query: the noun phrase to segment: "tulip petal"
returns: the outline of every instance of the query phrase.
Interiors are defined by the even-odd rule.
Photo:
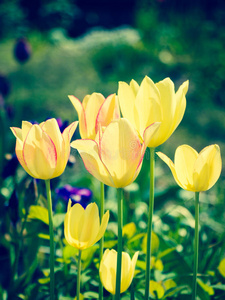
[[[14,127],[10,127],[11,130],[15,137],[18,139],[22,142],[23,140],[22,133],[22,129],[20,128]]]
[[[212,145],[205,148],[200,152],[195,164],[194,168],[194,172],[193,176],[194,180],[194,186],[197,192],[198,191],[204,191],[209,189],[215,184],[219,177],[221,172],[222,166],[222,162],[221,158],[220,149],[218,145]]]
[[[128,289],[132,281],[134,276],[135,268],[138,257],[139,252],[138,251],[136,252],[135,253],[130,263],[129,269],[127,275],[127,281],[126,286],[127,284],[127,289]]]
[[[28,133],[30,130],[32,126],[32,125],[31,123],[26,121],[22,121],[22,139],[24,142],[26,138]]]
[[[183,186],[183,183],[179,180],[176,172],[174,163],[172,162],[170,158],[169,158],[164,154],[160,152],[155,153],[167,164],[170,169],[172,173],[174,178],[178,185],[185,189],[185,186]]]
[[[123,82],[119,82],[118,95],[119,102],[121,110],[123,117],[129,119],[130,122],[135,126],[134,112],[135,98],[136,96],[133,91],[133,87],[132,89],[127,83]]]
[[[98,233],[94,240],[89,243],[90,247],[91,246],[101,239],[103,236],[105,232],[106,228],[108,224],[109,218],[109,211],[107,211],[103,216],[100,227],[98,230]]]
[[[26,165],[25,160],[24,162],[23,151],[23,144],[24,144],[22,140],[22,130],[20,128],[12,127],[10,128],[13,133],[17,139],[16,140],[16,145],[15,150],[17,158],[21,165],[28,174],[33,177],[33,175],[30,171]]]
[[[138,91],[135,102],[135,108],[134,110],[135,116],[134,116],[136,127],[141,136],[143,136],[144,131],[146,127],[155,122],[161,122],[162,118],[162,113],[160,103],[160,95],[158,90],[153,82],[149,77],[145,76],[145,77],[142,82]]]
[[[81,156],[85,166],[89,173],[90,173],[96,178],[100,181],[107,185],[111,186],[115,186],[111,176],[105,165],[104,165],[99,156],[99,151],[98,146],[96,142],[92,140],[76,140],[71,143],[71,147],[72,147],[78,150],[78,151]]]
[[[56,120],[57,119],[51,118],[53,119],[49,119],[39,125],[46,134],[51,137],[51,139],[54,144],[56,148],[57,154],[58,155],[61,153],[62,149],[62,141],[63,141],[61,132],[60,131],[58,124]]]
[[[135,96],[135,98],[137,94],[139,89],[139,85],[136,81],[132,79],[130,82],[130,86]]]
[[[89,96],[88,94],[88,98],[84,97],[89,100],[87,101],[83,100],[85,101],[82,102],[86,102],[86,106],[85,110],[87,129],[87,138],[92,139],[94,139],[96,135],[96,130],[95,132],[96,126],[96,120],[99,110],[104,102],[105,100],[104,96],[102,94],[98,93],[94,93]]]
[[[97,133],[99,129],[99,123],[100,125],[105,127],[109,125],[109,124],[113,119],[117,119],[120,118],[120,114],[119,107],[118,99],[115,94],[114,94],[107,97],[101,106],[98,112],[96,119],[95,128],[95,132]]]
[[[96,203],[90,203],[86,208],[83,215],[83,219],[79,225],[80,230],[79,233],[79,240],[81,247],[80,249],[85,249],[92,246],[95,242],[95,239],[100,227],[99,220],[99,212]]]
[[[101,261],[100,264],[99,272],[101,281],[105,289],[109,292],[114,295],[115,294],[116,284],[116,271],[117,257],[117,253],[116,251],[112,249],[113,250],[106,249],[104,253]]]
[[[178,147],[175,153],[175,158],[174,163],[176,171],[177,177],[182,184],[185,188],[187,190],[193,191],[193,177],[194,167],[198,154],[196,150],[195,150],[191,147],[187,145],[183,145]]]
[[[117,188],[122,187],[129,185],[132,181],[141,159],[141,146],[140,141],[135,130],[127,119],[120,119],[111,122],[106,128],[103,134],[101,142],[100,150],[100,154],[102,161],[109,171],[113,179],[114,184]]]
[[[174,115],[174,119],[176,120],[176,124],[175,122],[174,125],[173,131],[175,130],[180,123],[183,117],[186,107],[186,94],[188,90],[189,82],[188,80],[181,85],[175,95],[176,107],[175,113]]]
[[[129,273],[131,265],[131,260],[129,254],[125,252],[122,252],[122,258],[121,275],[121,282],[120,293],[122,293],[127,290],[128,287],[131,282],[132,278],[130,278]]]
[[[48,135],[37,125],[33,125],[28,133],[23,146],[23,154],[24,160],[31,173],[33,177],[43,179],[48,179],[52,178],[52,173],[53,175],[57,162],[57,153],[54,144]]]
[[[80,231],[82,227],[81,220],[83,216],[84,212],[84,208],[79,204],[75,204],[71,209],[71,200],[69,200],[69,202],[67,212],[65,217],[64,226],[64,231],[65,237],[68,243],[72,246],[78,249],[80,249],[79,235],[79,231]]]
[[[79,120],[79,129],[81,137],[82,138],[87,138],[87,126],[85,112],[84,108],[82,104],[77,98],[72,95],[70,95],[68,96],[73,105],[77,112]]]

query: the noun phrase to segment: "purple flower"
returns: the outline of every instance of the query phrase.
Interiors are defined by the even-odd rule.
[[[78,203],[79,203],[85,208],[89,203],[92,197],[92,191],[88,189],[84,188],[82,188],[72,187],[72,186],[68,184],[64,186],[55,190],[56,193],[58,198],[60,198],[67,202],[70,198],[73,204]]]
[[[64,130],[69,124],[68,120],[63,121],[59,118],[55,119],[57,120],[58,125],[61,132],[61,134]]]
[[[30,58],[31,54],[31,47],[27,40],[25,38],[21,38],[17,40],[14,49],[14,55],[17,61],[21,63],[24,63]]]

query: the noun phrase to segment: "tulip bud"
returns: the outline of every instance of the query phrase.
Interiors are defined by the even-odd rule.
[[[117,258],[117,253],[116,251],[112,249],[113,250],[106,249],[104,253],[101,261],[100,264],[99,272],[101,281],[105,289],[111,293],[111,294],[115,295],[116,289],[116,280]],[[130,256],[126,252],[122,252],[122,259],[121,280],[121,284],[120,293],[122,293],[128,289],[132,281],[134,275],[135,267],[137,261],[138,255],[139,252],[136,252],[131,260]]]
[[[88,205],[85,210],[80,204],[76,204],[71,206],[72,202],[73,201],[69,200],[67,212],[65,218],[64,225],[64,229],[65,237],[68,243],[72,246],[80,250],[86,249],[90,247],[100,240],[104,234],[108,223],[109,217],[109,210],[103,216],[101,224],[100,223],[99,215],[99,211],[96,203],[92,203]]]

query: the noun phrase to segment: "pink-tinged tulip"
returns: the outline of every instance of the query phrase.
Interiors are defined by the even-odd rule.
[[[153,148],[157,147],[166,141],[172,134],[182,120],[186,106],[186,100],[185,96],[188,89],[188,81],[184,82],[179,88],[177,92],[175,93],[173,82],[168,78],[165,79],[155,84],[147,75],[143,80],[140,86],[138,84],[135,80],[131,80],[130,85],[124,82],[119,82],[118,96],[122,114],[124,118],[127,118],[133,125],[139,133],[140,137],[142,137],[145,130],[149,125],[155,122],[161,122],[161,125],[158,131],[151,140],[147,146]]]
[[[111,293],[111,294],[115,295],[116,291],[116,280],[117,258],[117,253],[116,251],[112,249],[113,250],[106,249],[104,253],[101,261],[100,264],[99,272],[101,281],[105,289]],[[134,276],[135,266],[137,261],[138,255],[139,252],[136,252],[133,257],[131,261],[131,259],[128,253],[124,252],[122,252],[122,259],[121,278],[121,282],[120,293],[122,293],[128,289],[131,283]]]
[[[38,125],[25,121],[22,122],[22,129],[13,126],[11,129],[16,138],[16,145],[15,152],[20,163],[26,172],[32,177],[46,180],[49,179],[60,176],[64,171],[70,154],[70,141],[78,123],[77,121],[71,124],[61,133],[56,119],[50,119]]]
[[[109,96],[105,99],[103,95],[99,93],[93,93],[93,94],[85,96],[82,103],[75,97],[70,95],[69,98],[77,112],[79,120],[79,128],[80,134],[82,139],[95,139],[97,133],[99,129],[99,126],[106,127],[112,120],[120,118],[120,114],[118,101],[117,96],[113,94]]]
[[[67,212],[65,218],[64,225],[64,229],[65,237],[68,243],[72,246],[80,250],[86,249],[90,247],[100,240],[104,234],[108,223],[109,217],[109,210],[103,215],[102,220],[100,225],[98,205],[96,203],[92,203],[88,205],[85,210],[79,203],[71,206],[72,202],[69,200]]]
[[[221,172],[222,166],[222,162],[221,158],[220,149],[218,145],[211,145],[205,148],[199,153],[194,149],[187,145],[183,145],[178,147],[175,153],[175,159],[174,163],[164,154],[160,152],[157,153],[160,158],[168,165],[171,170],[175,180],[179,186],[185,190],[197,192],[205,191],[209,189],[215,184],[219,177]]]
[[[125,187],[134,181],[138,175],[140,171],[144,154],[147,146],[160,126],[160,123],[154,123],[145,130],[143,137],[143,144],[140,143],[140,140],[135,129],[127,119],[118,119],[113,121],[105,128],[104,133],[100,130],[95,140],[76,140],[71,143],[71,147],[77,149],[81,156],[87,170],[100,181],[107,185],[118,188]]]

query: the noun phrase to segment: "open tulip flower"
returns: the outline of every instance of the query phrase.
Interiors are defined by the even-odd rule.
[[[183,118],[186,106],[186,100],[185,96],[188,89],[188,81],[184,82],[179,88],[177,92],[175,93],[173,82],[168,78],[165,79],[155,84],[147,75],[143,80],[140,86],[138,84],[135,80],[131,80],[130,85],[124,82],[119,82],[118,96],[122,114],[124,118],[127,118],[133,125],[142,137],[145,130],[149,125],[155,122],[161,122],[161,125],[158,131],[150,141],[148,147],[154,148],[165,142],[175,130]]]
[[[90,247],[100,240],[104,234],[108,223],[109,217],[109,210],[104,214],[102,219],[101,226],[99,219],[99,212],[98,207],[96,203],[92,203],[88,205],[85,210],[80,204],[76,204],[71,207],[71,200],[69,200],[67,212],[65,218],[64,225],[64,229],[65,237],[68,243],[72,246],[80,250],[86,249]]]
[[[72,142],[71,146],[77,149],[81,156],[87,170],[100,181],[107,185],[118,188],[125,187],[134,181],[138,175],[140,171],[144,154],[147,146],[150,141],[159,128],[160,123],[154,123],[145,130],[143,137],[143,144],[141,145],[140,140],[135,129],[127,119],[118,119],[111,122],[105,129],[103,133],[100,129],[98,134],[95,140],[77,140]]]
[[[16,138],[16,145],[15,152],[20,163],[26,172],[33,177],[45,180],[60,176],[64,172],[70,153],[70,141],[78,123],[77,121],[71,124],[61,133],[56,119],[48,119],[48,120],[38,125],[25,121],[22,122],[22,128],[12,127],[11,129]]]
[[[109,96],[105,99],[103,95],[99,93],[93,93],[93,94],[85,96],[82,103],[75,97],[70,94],[69,98],[77,112],[79,120],[79,128],[80,134],[82,139],[95,139],[100,123],[102,127],[106,126],[114,119],[118,119],[120,116],[119,106],[117,96],[113,94]]]
[[[99,272],[101,281],[105,289],[112,294],[115,295],[116,289],[116,275],[117,257],[117,253],[116,251],[112,249],[113,250],[106,249],[104,253],[101,261],[100,264]],[[138,255],[139,252],[136,252],[133,257],[131,261],[131,259],[128,253],[124,252],[122,252],[122,259],[121,278],[121,282],[120,293],[122,293],[128,289],[132,281],[134,275],[135,267],[137,261]]]
[[[198,192],[205,191],[209,189],[215,184],[219,177],[221,172],[222,164],[220,149],[218,145],[211,145],[205,148],[198,154],[196,150],[191,147],[187,145],[183,145],[178,147],[175,153],[175,159],[174,163],[164,154],[160,152],[157,153],[160,158],[168,165],[171,170],[174,177],[178,185],[184,189],[189,191]]]

